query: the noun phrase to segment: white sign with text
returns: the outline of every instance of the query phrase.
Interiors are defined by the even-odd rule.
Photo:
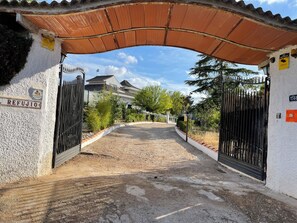
[[[0,97],[0,106],[6,106],[13,107],[26,108],[37,109],[41,109],[42,105],[42,102],[40,101],[29,100],[23,99],[17,99],[2,97]]]

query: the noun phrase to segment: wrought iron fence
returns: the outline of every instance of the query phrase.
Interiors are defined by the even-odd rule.
[[[84,71],[80,68],[69,68],[67,69],[61,66],[60,77],[60,83],[58,95],[57,111],[56,124],[54,144],[53,159],[53,167],[56,167],[60,165],[64,162],[70,159],[79,153],[81,148],[82,128],[83,111],[84,95]],[[83,73],[83,77],[79,76],[73,81],[62,81],[62,68],[64,72],[69,73],[78,71]]]
[[[219,161],[261,180],[265,179],[266,160],[267,148],[267,131],[268,115],[269,93],[269,78],[262,78],[245,81],[241,81],[241,84],[248,84],[252,86],[261,85],[264,87],[254,89],[252,88],[248,89],[238,88],[234,90],[224,89],[222,104],[221,117],[220,139],[219,148]]]

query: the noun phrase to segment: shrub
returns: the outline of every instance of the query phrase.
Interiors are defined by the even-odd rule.
[[[180,129],[181,131],[186,132],[187,122],[185,121],[179,121],[178,120],[177,125]],[[194,122],[193,120],[189,120],[188,127],[190,128],[187,130],[191,131],[192,127],[193,129]]]
[[[145,121],[146,119],[146,118],[145,114],[137,114],[136,117],[137,117],[137,121]]]
[[[209,120],[209,126],[211,130],[215,130],[217,131],[219,130],[220,116],[220,111],[218,110],[214,110],[211,114]]]
[[[133,114],[128,114],[126,117],[125,121],[128,122],[135,122],[136,118],[135,120],[135,115]]]
[[[101,122],[100,119],[99,114],[96,108],[92,107],[89,107],[86,112],[86,122],[91,131],[95,132],[99,130],[100,130],[101,126]]]
[[[179,117],[178,115],[177,122],[178,123],[180,121],[184,121],[184,115],[180,115]]]
[[[122,120],[126,120],[127,112],[127,108],[125,103],[121,103],[122,115]]]
[[[101,120],[101,129],[107,128],[111,123],[112,125],[112,106],[109,100],[106,99],[108,98],[101,98],[98,102],[96,106],[98,112]]]
[[[220,116],[220,109],[218,108],[206,108],[208,109],[203,109],[199,110],[195,113],[196,121],[196,125],[202,127],[200,128],[206,131],[217,131],[219,130]]]
[[[93,107],[88,107],[85,109],[86,117],[86,121],[89,127],[92,131],[97,131],[100,129],[104,129],[114,124],[115,120],[119,120],[122,119],[123,113],[122,111],[123,105],[122,105],[118,96],[112,95],[112,92],[103,91],[103,92],[98,95],[98,98],[95,106]]]
[[[167,122],[167,121],[166,117],[162,116],[157,116],[155,120],[157,122]]]
[[[120,102],[120,98],[119,97],[115,95],[111,95],[110,97],[110,101],[112,109],[111,110],[111,114],[110,125],[114,124],[115,121],[118,121],[122,119],[123,115],[123,108],[122,110],[123,105],[121,104],[125,104],[124,105],[126,104]]]
[[[131,113],[126,116],[126,120],[124,121],[129,122],[133,122],[142,121],[146,121],[146,116],[145,114],[137,113]]]

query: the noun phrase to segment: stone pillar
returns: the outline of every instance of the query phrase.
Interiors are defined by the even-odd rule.
[[[168,125],[170,122],[170,113],[169,110],[166,114],[166,121]]]
[[[271,87],[268,130],[268,146],[267,169],[267,180],[266,185],[270,188],[274,190],[297,198],[297,121],[297,113],[293,114],[289,110],[297,110],[297,101],[290,102],[289,97],[292,95],[297,95],[297,59],[291,56],[291,50],[297,48],[296,46],[283,49],[271,55],[271,58],[275,58],[275,63],[270,62]],[[289,67],[286,69],[280,70],[279,64],[280,56],[287,53],[289,54]],[[286,116],[287,112],[291,114],[287,120]],[[287,67],[285,62],[283,68]]]
[[[13,78],[10,85],[0,87],[0,98],[3,102],[0,106],[0,167],[0,183],[10,182],[29,177],[33,177],[51,173],[51,168],[53,149],[53,142],[55,122],[57,93],[59,78],[59,64],[61,52],[61,43],[55,39],[54,51],[41,47],[41,35],[33,34],[33,42],[24,69]],[[42,90],[43,94],[40,109],[26,108],[19,106],[20,102],[35,100],[31,93],[34,89]],[[15,103],[14,106],[6,106],[4,102],[8,98]]]

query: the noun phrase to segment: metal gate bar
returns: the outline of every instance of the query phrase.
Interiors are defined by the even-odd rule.
[[[54,143],[53,162],[53,168],[58,166],[68,160],[72,158],[80,152],[81,148],[82,129],[83,115],[84,91],[84,86],[85,76],[83,70],[80,68],[66,68],[61,65],[60,78],[60,83],[58,95],[57,115],[55,135]],[[68,82],[66,81],[62,82],[62,71],[68,73],[79,71],[83,73],[83,79],[81,76],[77,76],[76,80]]]
[[[234,90],[227,89],[224,88],[222,100],[220,137],[219,148],[219,161],[242,172],[261,180],[265,180],[267,148],[267,135],[268,113],[269,91],[269,78],[257,79],[242,84],[258,85],[263,84],[265,91],[256,90],[252,91],[243,90],[238,88]]]

